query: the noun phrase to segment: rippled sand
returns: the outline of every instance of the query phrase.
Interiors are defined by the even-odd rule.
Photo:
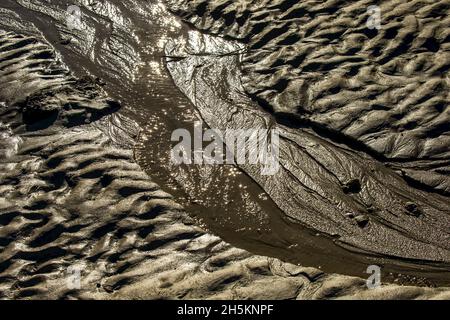
[[[340,1],[319,2],[315,1],[175,1],[168,1],[170,9],[192,25],[211,34],[236,40],[234,46],[215,37],[189,38],[184,45],[182,40],[169,46],[167,55],[177,57],[174,61],[168,60],[169,69],[176,83],[197,107],[208,126],[224,130],[228,128],[276,128],[280,130],[281,170],[275,177],[264,177],[252,166],[241,166],[270,196],[287,216],[314,230],[329,236],[335,244],[353,252],[399,258],[402,262],[441,264],[441,277],[445,277],[449,259],[449,201],[447,193],[448,163],[448,70],[447,3],[425,1],[384,1],[379,4],[382,16],[380,31],[366,27],[368,3],[362,1],[350,4]]]
[[[380,1],[381,19],[380,30],[367,28],[369,1],[357,1],[349,4],[345,1],[286,1],[276,0],[254,1],[186,1],[168,0],[169,8],[199,29],[246,43],[248,49],[242,64],[243,72],[242,83],[247,93],[269,111],[280,116],[288,114],[294,123],[312,126],[327,136],[339,131],[343,139],[359,142],[368,152],[402,173],[410,181],[446,195],[450,192],[448,166],[450,141],[448,127],[449,80],[448,73],[450,57],[449,48],[450,7],[448,1]]]
[[[194,199],[186,199],[169,185],[160,148],[165,142],[160,137],[178,126],[192,123],[209,105],[197,105],[195,110],[186,97],[177,90],[163,65],[167,40],[177,45],[180,37],[190,37],[184,26],[166,11],[160,2],[143,3],[131,0],[127,5],[107,0],[103,4],[91,5],[89,1],[78,1],[86,14],[83,30],[67,30],[64,5],[43,3],[41,1],[7,1],[0,11],[0,293],[2,298],[234,298],[234,299],[353,298],[449,298],[448,288],[427,288],[436,278],[442,280],[437,269],[437,276],[431,276],[433,267],[428,265],[426,275],[392,275],[392,279],[424,287],[402,287],[390,284],[376,290],[366,290],[365,279],[326,273],[316,268],[304,267],[253,254],[222,241],[221,235],[240,247],[275,256],[292,244],[272,233],[275,227],[292,232],[302,229],[293,222],[281,228],[281,218],[273,218],[271,206],[257,199],[263,183],[253,176],[258,186],[245,176],[230,181],[230,186],[244,182],[250,187],[242,195],[249,194],[232,207],[237,213],[223,211],[230,216],[220,217],[215,236],[204,229],[214,229],[212,221],[207,221],[208,206],[218,200],[207,201],[203,209],[192,203],[213,192],[198,193]],[[412,196],[415,204],[427,191],[409,186],[389,170],[369,181],[389,190],[401,186],[399,208]],[[426,217],[441,220],[441,228],[445,228],[445,195],[429,193],[436,202],[428,209],[429,199],[419,205]],[[341,157],[355,161],[350,167],[366,166],[370,162],[376,167],[386,163],[377,159],[368,160],[363,151],[346,148]],[[268,235],[253,238],[253,231],[237,232],[235,225],[253,222],[258,213]],[[67,284],[70,267],[82,270],[81,289],[72,289]],[[323,148],[336,148],[335,142],[309,131],[304,136]],[[434,261],[436,251],[410,248],[405,253]],[[349,220],[350,233],[357,232],[362,240],[368,231]],[[188,192],[198,177],[198,172],[178,187]],[[175,83],[183,79],[183,69],[175,61],[169,68],[172,73],[179,68]],[[445,245],[438,231],[429,239],[428,244]],[[401,216],[397,223],[416,223],[414,215]],[[191,219],[179,202],[191,213],[200,210],[200,219]],[[266,240],[281,246],[272,251],[266,248]],[[151,16],[156,21],[147,29],[147,21]],[[208,179],[220,177],[223,172],[211,174]],[[220,221],[220,218],[232,217],[232,223]],[[239,204],[256,204],[243,210]],[[173,115],[183,105],[182,115]],[[289,128],[298,140],[298,130]],[[163,182],[164,191],[153,181]],[[261,109],[256,112],[264,118],[266,115]],[[341,190],[340,183],[330,190]],[[314,163],[307,169],[314,173]],[[425,227],[432,221],[421,221]],[[385,180],[394,180],[385,187]],[[445,251],[439,251],[444,261]],[[235,219],[242,213],[242,221]]]

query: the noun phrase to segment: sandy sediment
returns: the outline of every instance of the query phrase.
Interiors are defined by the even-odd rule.
[[[232,45],[218,39],[206,36],[168,44],[168,67],[176,83],[197,107],[208,126],[224,131],[228,129],[252,129],[279,130],[280,170],[271,175],[262,174],[260,165],[240,165],[270,196],[287,215],[314,230],[333,237],[336,244],[368,254],[378,254],[384,257],[429,261],[446,264],[450,262],[448,239],[449,211],[447,198],[427,193],[410,187],[397,173],[363,152],[352,150],[343,144],[338,144],[320,136],[307,128],[293,128],[276,122],[249,99],[242,95],[241,76],[239,69],[239,45]],[[171,60],[171,56],[178,58]]]
[[[107,128],[128,120],[110,116],[90,124],[73,123],[71,114],[67,115],[64,106],[76,104],[76,114],[107,114],[114,110],[101,88],[95,85],[79,86],[80,81],[71,77],[66,68],[56,59],[48,45],[39,40],[10,33],[2,33],[0,58],[3,74],[8,73],[1,81],[2,116],[2,138],[0,223],[0,285],[2,298],[263,298],[275,299],[296,298],[362,297],[444,298],[449,295],[447,290],[392,286],[366,293],[364,279],[324,274],[319,270],[283,263],[276,259],[251,255],[246,251],[234,248],[212,235],[193,225],[187,214],[134,163],[130,145],[116,143],[109,138]],[[81,290],[68,288],[69,268],[80,268],[82,276]],[[21,121],[31,101],[38,117],[28,126]],[[10,91],[33,81],[39,83],[37,90],[10,95]],[[57,121],[36,127],[37,122],[42,122],[48,109],[58,112]],[[48,53],[45,57],[37,54],[43,50]]]
[[[426,71],[407,76],[397,72],[387,74],[383,68],[392,58],[404,62],[431,53],[446,55],[443,24],[437,21],[432,13],[423,9],[418,16],[435,28],[439,51],[421,47],[417,44],[422,37],[420,28],[413,32],[408,25],[397,25],[400,34],[389,45],[380,39],[382,31],[367,34],[365,21],[360,29],[358,22],[367,20],[364,3],[348,5],[342,2],[330,1],[324,3],[283,1],[243,2],[167,1],[173,11],[198,28],[220,36],[236,39],[234,44],[215,37],[190,36],[168,46],[168,66],[175,82],[197,107],[208,126],[224,131],[228,129],[278,129],[280,133],[280,172],[273,176],[262,176],[258,166],[241,166],[270,196],[286,215],[317,231],[334,238],[333,242],[348,249],[386,258],[397,257],[403,264],[407,259],[414,263],[429,262],[440,264],[444,271],[448,269],[449,249],[449,199],[445,195],[447,152],[447,127],[442,125],[448,114],[448,109],[437,110],[429,105],[433,101],[449,102],[445,69],[434,70],[440,60]],[[408,87],[403,81],[418,89],[402,102],[386,99],[383,110],[377,107],[376,95],[369,96],[367,90],[378,88],[388,96],[397,97],[397,86]],[[427,165],[436,169],[438,185],[426,186],[415,183],[406,176],[402,166],[411,170],[423,170]],[[393,54],[390,46],[399,46],[404,32],[416,37],[415,44],[399,48],[391,59],[374,59],[366,47],[375,44]],[[405,111],[403,117],[422,120],[423,112],[433,113],[428,123],[420,123],[420,128],[403,128],[390,116],[397,113],[399,108]],[[332,115],[370,132],[370,138],[353,136],[341,128]],[[337,49],[353,35],[362,37],[360,48],[345,55]],[[410,152],[407,158],[374,149],[371,143],[379,144],[393,152],[406,152],[426,145],[427,155]],[[312,47],[310,55],[303,56],[297,67],[289,64],[291,58],[300,56],[310,42]],[[416,7],[405,4],[395,11],[400,20]],[[354,87],[328,91],[324,86],[346,82]],[[424,93],[417,88],[428,81],[440,84]],[[404,140],[391,144],[380,137],[395,135]],[[347,114],[347,110],[356,110],[363,105],[371,107],[362,113]],[[391,15],[386,15],[382,29],[391,28]],[[350,14],[361,15],[360,21],[345,19]],[[341,32],[327,30],[333,22]],[[330,127],[316,118],[330,119]],[[381,5],[382,11],[393,2],[386,1]],[[254,97],[252,103],[242,92]],[[355,69],[355,74],[348,73],[349,66]],[[436,7],[427,2],[424,8]],[[327,50],[336,51],[333,58]],[[430,178],[435,173],[424,174]],[[321,96],[314,98],[314,92]],[[363,73],[368,68],[373,71]]]
[[[76,78],[71,74],[50,45],[42,39],[11,33],[0,33],[0,120],[1,124],[0,177],[0,298],[103,298],[107,299],[138,298],[146,299],[159,298],[301,299],[350,298],[409,299],[434,298],[449,299],[449,289],[387,285],[375,290],[367,290],[364,279],[324,273],[320,270],[284,263],[277,259],[255,255],[233,247],[197,226],[170,195],[161,190],[133,159],[133,143],[139,129],[134,122],[118,113],[119,104],[112,101],[101,88],[102,82],[94,78]],[[68,284],[73,268],[81,270],[81,289],[71,289]],[[10,11],[0,13],[28,32],[32,27]],[[38,1],[22,2],[27,6],[37,5]]]
[[[380,29],[366,27],[369,16],[368,8],[375,3],[371,1],[300,1],[278,0],[252,1],[199,1],[167,0],[170,9],[200,30],[237,40],[247,45],[248,50],[242,63],[243,73],[242,81],[246,92],[268,111],[281,117],[287,114],[294,123],[308,125],[329,136],[339,132],[344,138],[359,142],[370,152],[401,172],[412,183],[448,195],[450,188],[448,161],[449,157],[449,82],[448,73],[450,53],[449,41],[450,9],[447,1],[424,0],[406,1],[387,0],[377,2],[381,13]]]

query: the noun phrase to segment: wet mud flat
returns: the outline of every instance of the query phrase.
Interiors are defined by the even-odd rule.
[[[447,193],[448,127],[444,124],[448,117],[448,38],[446,32],[447,20],[441,21],[448,9],[445,3],[418,2],[406,3],[385,17],[380,31],[368,30],[365,22],[368,18],[365,3],[349,4],[329,2],[319,4],[314,1],[294,4],[288,1],[242,2],[168,1],[171,10],[193,26],[215,36],[194,36],[168,45],[168,55],[177,58],[167,63],[175,82],[198,108],[205,122],[214,128],[279,128],[281,132],[281,164],[285,172],[275,177],[264,178],[253,167],[240,167],[259,184],[290,219],[318,232],[346,250],[380,258],[384,266],[391,263],[418,270],[437,267],[438,278],[448,278],[449,201]],[[430,56],[435,56],[436,66],[413,64]],[[347,255],[348,264],[342,264],[348,271],[360,266]],[[396,1],[384,1],[379,7],[386,12]],[[410,12],[421,7],[416,17]],[[358,16],[358,20],[349,20],[349,16]],[[231,41],[221,41],[217,36],[224,37]],[[332,251],[343,255],[335,246]],[[426,113],[425,120],[417,121]],[[302,256],[296,251],[292,256]]]
[[[275,259],[254,256],[243,250],[236,249],[193,225],[198,224],[236,246],[257,254],[275,257],[297,264],[319,267],[328,272],[338,272],[362,275],[369,264],[378,263],[397,272],[388,280],[427,286],[445,283],[445,259],[434,264],[435,256],[420,256],[425,250],[410,249],[418,261],[404,260],[384,255],[352,252],[336,243],[336,233],[299,224],[298,217],[286,215],[287,210],[282,208],[248,168],[224,167],[174,168],[167,159],[171,131],[180,128],[189,128],[196,119],[203,118],[210,127],[220,127],[231,123],[213,122],[203,116],[208,104],[199,105],[178,82],[185,78],[184,60],[193,65],[198,62],[194,45],[188,54],[175,46],[196,39],[201,43],[207,38],[185,26],[157,2],[144,4],[138,0],[127,5],[112,1],[93,6],[89,1],[79,3],[85,13],[85,28],[81,30],[67,30],[65,16],[66,3],[43,4],[38,1],[9,1],[1,13],[10,20],[2,27],[45,38],[68,67],[79,78],[89,75],[87,91],[93,86],[95,92],[104,90],[111,98],[112,109],[104,113],[93,113],[90,100],[100,99],[94,94],[71,104],[85,111],[69,110],[68,115],[79,114],[76,122],[66,121],[79,138],[65,143],[75,149],[77,145],[94,144],[91,157],[73,157],[69,151],[55,158],[50,156],[58,151],[47,148],[41,157],[54,159],[42,167],[42,174],[53,166],[61,170],[76,170],[65,191],[75,188],[78,199],[64,200],[53,191],[51,198],[26,207],[24,213],[17,209],[15,216],[6,205],[6,226],[23,214],[30,218],[32,210],[49,211],[57,221],[81,213],[78,204],[87,201],[82,218],[73,225],[59,221],[53,225],[35,226],[38,241],[28,234],[6,234],[2,273],[7,296],[28,297],[41,297],[49,294],[43,287],[50,277],[60,290],[53,294],[65,297],[189,297],[278,298],[360,296],[370,296],[381,292],[366,292],[363,279],[325,274],[321,271],[282,263]],[[86,289],[80,293],[65,290],[64,269],[81,256],[90,270],[102,270],[86,280]],[[386,286],[391,296],[430,297],[445,296],[444,289],[434,291],[424,288]],[[243,89],[219,77],[220,92],[241,91],[231,101],[239,106],[243,104],[261,117],[266,117],[248,99]],[[213,71],[221,70],[223,62],[230,66],[239,66],[242,61],[235,54],[227,61],[217,61],[217,51],[204,58],[207,63],[218,63]],[[21,249],[16,253],[10,249],[18,238],[32,248]],[[26,128],[48,137],[55,133],[46,128]],[[275,282],[274,291],[264,296],[262,288]],[[439,198],[434,213],[445,207],[446,198]],[[13,79],[5,79],[5,87],[13,88],[19,84]],[[163,270],[180,266],[180,273],[170,275]],[[192,221],[168,193],[188,212],[197,218]],[[54,100],[36,99],[38,104],[55,104]],[[10,144],[22,138],[8,132]],[[221,49],[235,46],[217,39]],[[79,127],[82,121],[93,122],[92,128]],[[61,179],[60,173],[48,180],[52,185]],[[94,168],[94,162],[106,163],[108,168]],[[190,58],[171,62],[170,55]],[[215,93],[206,92],[211,101],[219,100]],[[83,254],[73,250],[77,248],[92,248]],[[26,198],[37,186],[22,191]],[[314,143],[332,145],[326,138]],[[121,101],[120,111],[116,112],[117,106],[112,100]],[[409,271],[411,275],[399,278],[398,274]],[[65,97],[55,105],[68,104]],[[173,81],[168,73],[179,72]],[[230,288],[237,284],[240,288],[237,293]],[[316,133],[305,129],[309,136],[315,137]],[[241,76],[231,68],[233,78]],[[24,155],[32,151],[19,148]],[[150,181],[157,182],[167,194]],[[226,115],[218,115],[218,119],[226,120]],[[429,242],[440,243],[441,239],[436,238]],[[348,148],[347,153],[360,156]],[[106,159],[99,162],[98,153]],[[5,179],[6,184],[18,181]],[[173,38],[172,47],[166,43]],[[339,292],[329,289],[338,286]],[[22,98],[30,94],[24,90]],[[202,78],[194,79],[201,85]],[[353,227],[359,228],[350,218]],[[98,210],[105,213],[98,217]],[[224,110],[229,106],[221,104]]]

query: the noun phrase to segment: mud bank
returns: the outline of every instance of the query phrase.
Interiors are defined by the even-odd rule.
[[[167,54],[177,58],[167,63],[176,83],[197,107],[206,123],[221,130],[228,128],[278,128],[281,133],[281,158],[282,172],[273,177],[264,177],[251,167],[241,166],[270,196],[289,217],[318,232],[327,235],[334,243],[351,251],[384,258],[383,265],[394,256],[400,265],[409,261],[420,270],[424,264],[441,265],[440,277],[448,277],[449,199],[445,194],[447,151],[446,142],[448,131],[442,123],[448,115],[447,108],[431,108],[429,104],[439,100],[442,106],[448,106],[446,65],[440,57],[447,55],[446,21],[440,22],[438,8],[447,8],[443,3],[418,2],[405,4],[392,13],[385,15],[381,30],[367,35],[365,3],[347,5],[343,3],[328,2],[319,5],[314,2],[291,3],[287,1],[241,2],[167,1],[171,10],[197,28],[234,41],[223,41],[219,38],[190,36],[171,45]],[[436,169],[435,182],[429,185],[412,179],[404,172],[420,171],[427,165]],[[434,54],[438,69],[428,65],[411,73],[402,63],[419,60]],[[359,46],[349,53],[337,50],[357,36],[361,38]],[[426,29],[434,32],[437,50],[424,46]],[[411,31],[410,13],[423,5],[417,16],[419,27]],[[410,85],[411,98],[399,95],[398,86],[406,87],[406,79]],[[430,113],[429,122],[417,122],[412,118],[425,116],[420,110]],[[418,89],[423,83],[436,83],[430,90]],[[351,135],[344,127],[355,132],[365,130],[369,135]],[[406,118],[417,125],[404,127],[400,123]],[[375,60],[371,51],[376,44],[380,58]],[[398,68],[392,73],[385,71],[395,61]],[[386,0],[381,6],[382,11],[394,4]],[[406,46],[401,46],[406,35],[411,38]],[[348,20],[349,15],[360,15],[358,20]],[[391,41],[387,41],[386,29],[391,31]],[[296,66],[292,65],[292,60],[301,56]],[[405,100],[385,100],[387,96]],[[432,177],[434,173],[428,172],[422,176]],[[397,121],[391,121],[394,114],[398,114]],[[355,73],[348,73],[350,66]]]
[[[339,247],[323,233],[317,236],[314,228],[302,226],[289,219],[261,188],[258,178],[231,167],[216,169],[196,168],[183,178],[165,162],[171,130],[184,127],[203,116],[208,104],[193,106],[175,86],[164,66],[166,40],[189,36],[189,30],[165,10],[160,2],[131,1],[126,5],[108,0],[101,4],[77,1],[85,15],[82,30],[69,30],[66,24],[66,5],[60,2],[8,1],[1,8],[1,27],[14,33],[2,33],[1,43],[2,157],[1,239],[0,284],[3,298],[213,298],[270,299],[359,297],[366,298],[447,298],[449,290],[388,285],[376,290],[366,290],[364,279],[325,273],[320,270],[282,262],[276,258],[294,257],[293,262],[321,266],[325,253],[336,253]],[[442,278],[432,265],[424,265],[424,270],[414,270],[418,277],[392,275],[391,280],[427,286]],[[70,290],[67,285],[68,268],[74,266],[83,269],[81,290]],[[335,143],[305,129],[303,134],[320,146],[336,147]],[[262,120],[267,116],[240,92],[239,99]],[[420,259],[432,261],[437,257],[422,248],[406,252]],[[178,69],[180,80],[185,79],[183,60],[168,66],[172,73]],[[343,147],[339,151],[354,158],[365,157],[351,148]],[[167,50],[179,50],[193,66],[199,57],[190,57],[171,43]],[[350,218],[347,228],[352,232],[365,232]],[[367,262],[384,262],[376,259],[359,262],[362,270],[350,273],[364,273]],[[218,193],[212,186],[215,180],[227,181]],[[425,245],[441,245],[439,233]],[[425,217],[439,217],[439,208],[428,211]],[[401,216],[400,220],[414,223],[416,217]],[[229,78],[233,84],[240,75],[235,71]],[[230,82],[220,79],[226,90],[230,90]],[[337,258],[327,269],[341,264]],[[191,100],[192,95],[177,83]],[[255,221],[260,224],[260,230],[255,230]],[[298,130],[290,132],[297,139]],[[217,99],[213,92],[206,97]],[[405,182],[394,179],[394,184]]]
[[[106,116],[91,124],[74,124],[66,120],[72,117],[65,113],[69,106],[85,116],[84,123],[100,112],[104,115],[115,110],[100,87],[86,80],[91,85],[80,88],[79,83],[55,57],[51,48],[39,39],[3,32],[0,36],[2,73],[8,73],[8,77],[1,81],[2,119],[2,166],[1,185],[1,297],[42,299],[57,298],[210,298],[273,299],[344,297],[364,292],[365,283],[362,279],[324,274],[320,271],[284,263],[276,259],[251,255],[246,251],[234,248],[197,227],[170,195],[160,190],[132,159],[132,135],[118,143],[108,136],[112,126],[132,128],[133,123],[118,115]],[[382,290],[372,292],[369,296],[443,298],[449,293],[442,289],[434,289],[388,286]],[[75,289],[68,287],[68,272],[74,268],[81,270],[81,288]],[[29,127],[23,121],[27,106],[32,102],[36,116]],[[17,93],[17,86],[23,87],[32,83],[33,93]],[[50,121],[46,115],[50,108],[59,114]],[[335,293],[335,286],[339,286],[339,293]],[[44,60],[41,52],[47,52]],[[49,97],[40,100],[33,97]]]

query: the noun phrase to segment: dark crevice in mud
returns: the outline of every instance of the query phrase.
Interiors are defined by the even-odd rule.
[[[421,182],[407,175],[403,172],[402,173],[402,177],[411,187],[431,193],[435,193],[441,195],[445,197],[450,197],[450,191],[449,191],[442,189],[438,189],[431,186],[427,184]]]
[[[254,44],[253,43],[250,47],[251,50],[256,50],[260,49],[269,42],[274,39],[279,37],[284,34],[289,30],[289,27],[290,26],[286,25],[279,28],[275,28],[273,29],[262,37],[259,41]]]
[[[344,145],[350,149],[362,152],[381,162],[387,162],[388,160],[386,157],[372,149],[363,143],[348,136],[341,132],[332,130],[327,127],[322,125],[307,118],[289,113],[274,113],[274,117],[277,122],[291,128],[300,129],[312,129],[317,135],[338,145]]]
[[[333,130],[319,123],[312,121],[311,119],[290,113],[277,113],[273,112],[274,108],[266,101],[254,95],[249,96],[264,110],[271,112],[274,118],[278,123],[294,129],[310,129],[319,136],[340,146],[344,145],[351,150],[361,152],[378,161],[385,164],[387,167],[396,166],[393,164],[406,163],[413,161],[415,159],[390,159],[369,147],[364,143],[353,138],[341,132]],[[442,189],[438,189],[411,178],[404,174],[399,175],[412,187],[424,191],[441,195],[446,197],[450,196],[450,192]]]
[[[27,130],[32,131],[37,131],[49,128],[49,127],[55,123],[57,119],[59,114],[59,110],[50,110],[46,111],[38,110],[30,110],[23,113],[23,122],[27,125]]]
[[[277,122],[290,128],[299,129],[310,129],[319,136],[327,140],[331,141],[337,145],[343,145],[347,147],[351,150],[358,151],[366,154],[377,161],[384,163],[388,167],[393,166],[397,163],[407,163],[412,161],[414,159],[390,159],[372,149],[362,142],[355,139],[341,132],[333,130],[310,119],[290,113],[277,113],[273,112],[274,108],[265,100],[262,99],[255,95],[249,95],[262,109],[271,113],[274,118]],[[418,189],[429,192],[449,196],[450,193],[443,190],[436,189],[413,179],[403,174],[400,176],[411,186]]]
[[[365,251],[361,251],[361,248],[356,247],[347,243],[341,243],[342,248],[346,249],[350,252],[353,252],[361,254],[362,253],[368,257],[371,257],[375,259],[386,259],[386,263],[382,266],[387,269],[390,267],[392,262],[398,263],[400,265],[404,265],[405,267],[413,265],[419,265],[423,267],[429,268],[429,272],[438,272],[436,273],[445,272],[446,268],[443,268],[441,264],[437,262],[420,259],[405,258],[396,256],[384,255],[380,255],[375,252]]]

